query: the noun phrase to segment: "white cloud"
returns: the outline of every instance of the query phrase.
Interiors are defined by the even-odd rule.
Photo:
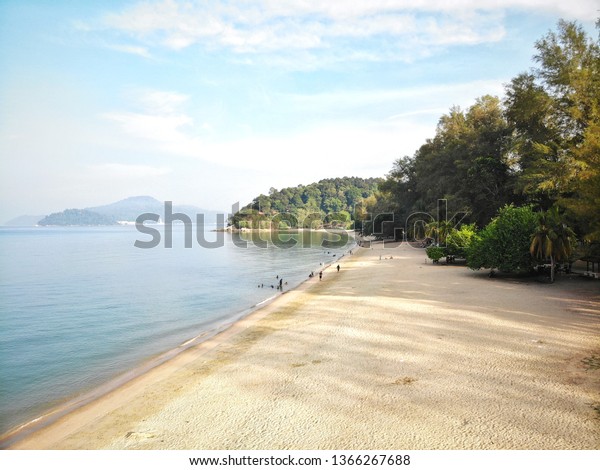
[[[125,133],[138,139],[149,141],[159,145],[161,149],[173,152],[182,148],[181,142],[187,142],[185,153],[196,157],[201,150],[190,144],[190,137],[185,133],[186,129],[192,129],[195,121],[182,110],[189,99],[189,96],[175,92],[144,89],[130,92],[130,99],[133,103],[134,107],[139,108],[139,112],[123,111],[105,113],[101,117],[118,123]],[[176,144],[176,149],[172,147]]]
[[[433,136],[439,116],[455,104],[465,108],[472,104],[476,95],[502,93],[502,81],[475,81],[465,83],[393,90],[342,91],[318,94],[278,94],[276,102],[291,115],[304,116],[311,113],[322,118],[304,120],[310,124],[274,134],[249,132],[234,139],[220,140],[217,132],[210,123],[198,123],[181,109],[188,97],[177,93],[153,91],[134,93],[146,112],[132,112],[126,111],[109,113],[104,116],[118,124],[125,133],[135,140],[135,147],[164,153],[171,158],[184,157],[232,168],[261,170],[277,172],[292,165],[294,174],[314,175],[320,173],[335,174],[335,170],[346,164],[348,170],[359,168],[378,168],[381,173],[386,171],[394,159],[401,155],[412,155],[427,138]]]
[[[199,44],[207,48],[225,48],[237,53],[286,53],[303,50],[324,51],[340,41],[353,41],[355,54],[345,59],[370,56],[383,60],[412,58],[429,52],[428,47],[456,45],[470,45],[498,41],[504,37],[503,17],[509,11],[530,11],[551,13],[558,16],[586,21],[597,16],[597,0],[583,0],[567,3],[561,0],[381,0],[360,1],[284,0],[253,0],[242,2],[177,2],[173,0],[137,3],[119,12],[106,15],[104,21],[105,25],[148,44],[178,50]],[[393,54],[397,49],[404,53]]]
[[[355,18],[361,16],[402,11],[423,12],[445,12],[455,14],[474,11],[494,11],[510,9],[518,9],[528,11],[544,11],[570,18],[587,19],[597,11],[597,2],[593,0],[580,0],[576,2],[566,3],[562,0],[414,0],[371,0],[367,1],[325,2],[318,0],[306,0],[299,2],[292,0],[266,0],[252,3],[263,5],[266,13],[274,16],[295,14],[321,14],[338,18]]]
[[[152,150],[157,150],[177,156],[184,156],[200,158],[205,154],[203,142],[194,136],[195,123],[192,117],[185,113],[184,106],[189,101],[189,96],[175,92],[144,89],[131,91],[129,97],[133,104],[140,111],[119,111],[104,113],[101,117],[114,122],[118,124],[124,133],[140,142],[150,143]],[[201,123],[197,129],[201,132],[210,132],[212,127],[207,123]]]

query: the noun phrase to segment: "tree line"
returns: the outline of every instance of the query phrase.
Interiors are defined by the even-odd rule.
[[[434,213],[438,199],[446,199],[450,211],[466,214],[462,221],[483,229],[506,205],[529,206],[535,211],[556,210],[581,240],[600,242],[600,43],[590,38],[579,24],[561,20],[555,31],[550,31],[535,43],[534,66],[528,71],[519,74],[506,84],[504,98],[486,95],[478,98],[472,106],[465,110],[453,107],[439,119],[435,135],[424,143],[413,156],[405,156],[395,161],[391,170],[374,195],[362,201],[358,208],[365,218],[364,231],[377,231],[368,214],[394,213],[394,218],[388,229],[400,228],[409,215],[416,212]],[[600,31],[600,19],[596,25]]]
[[[316,183],[280,189],[271,188],[268,195],[261,194],[241,210],[230,218],[230,223],[237,228],[265,228],[269,229],[302,228],[319,228],[323,226],[334,226],[342,228],[351,228],[355,219],[354,212],[356,206],[366,199],[373,197],[379,185],[383,182],[383,178],[370,178],[345,177],[339,178],[324,179]]]
[[[488,95],[477,98],[472,106],[464,110],[456,106],[440,117],[434,137],[428,139],[413,155],[398,158],[385,178],[341,178],[325,180],[311,185],[270,191],[268,196],[262,194],[231,219],[235,227],[272,228],[328,226],[352,226],[364,235],[392,236],[429,242],[428,256],[433,259],[464,257],[472,269],[489,268],[515,272],[528,271],[541,262],[567,262],[572,258],[575,240],[582,242],[583,253],[600,259],[595,250],[600,244],[600,42],[591,38],[578,23],[560,20],[555,31],[550,31],[536,42],[532,69],[519,74],[505,85],[505,95],[501,98]],[[439,200],[445,200],[449,214],[461,214],[456,219],[442,220],[437,212]],[[415,214],[429,214],[432,222],[411,225],[406,222]],[[600,19],[595,26],[600,32]]]

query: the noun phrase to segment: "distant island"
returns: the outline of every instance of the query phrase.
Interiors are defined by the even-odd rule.
[[[67,209],[61,212],[51,214],[38,221],[38,225],[43,226],[74,226],[72,225],[85,226],[115,225],[118,222],[112,217],[104,215],[85,209]]]
[[[135,222],[138,216],[145,213],[151,213],[158,214],[163,220],[164,216],[164,201],[160,201],[150,196],[135,196],[105,205],[79,209],[71,208],[44,216],[19,216],[5,223],[8,226],[105,226]],[[187,214],[192,220],[196,220],[196,214],[204,214],[206,223],[215,223],[217,211],[204,209],[189,205],[174,205],[172,211]]]

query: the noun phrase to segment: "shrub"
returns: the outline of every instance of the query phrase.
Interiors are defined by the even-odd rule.
[[[504,272],[518,273],[531,271],[534,265],[534,261],[529,252],[531,237],[537,227],[537,218],[530,206],[520,207],[515,207],[511,204],[500,209],[497,216],[477,235],[472,238],[471,244],[467,251],[467,265],[474,270],[485,268],[497,269]]]
[[[477,233],[474,224],[469,225],[462,225],[459,230],[454,229],[449,232],[446,238],[447,254],[453,256],[466,259],[468,250]]]
[[[436,246],[431,246],[427,248],[426,247],[426,252],[427,256],[435,262],[438,262],[441,258],[446,256],[446,249],[442,247]]]

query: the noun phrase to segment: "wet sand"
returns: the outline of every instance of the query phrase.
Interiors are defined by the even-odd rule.
[[[12,448],[33,449],[600,449],[600,282],[565,276],[552,285],[533,280],[488,278],[485,272],[473,272],[461,266],[440,266],[425,262],[425,252],[405,245],[385,249],[379,244],[372,249],[358,249],[342,260],[339,274],[334,265],[325,271],[322,282],[316,277],[259,310],[221,334],[189,350],[14,444]]]

